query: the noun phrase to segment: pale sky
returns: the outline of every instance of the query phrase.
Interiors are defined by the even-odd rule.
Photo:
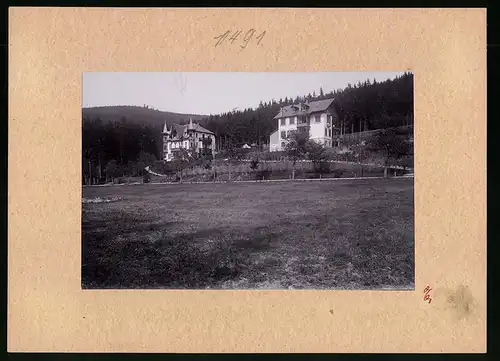
[[[321,86],[326,94],[333,90],[346,87],[349,83],[354,84],[368,79],[380,81],[395,77],[404,72],[319,72],[297,73],[213,72],[191,72],[187,73],[173,72],[94,72],[83,74],[83,107],[122,105],[133,105],[142,106],[146,104],[150,107],[161,110],[179,113],[204,114],[217,114],[235,109],[256,108],[261,101],[306,95],[315,91],[317,95]]]

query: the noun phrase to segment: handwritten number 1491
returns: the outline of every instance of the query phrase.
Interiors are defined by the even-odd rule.
[[[232,44],[236,41],[241,42],[240,46],[243,50],[253,38],[254,38],[259,46],[267,31],[264,31],[258,35],[256,35],[256,29],[250,29],[245,33],[241,30],[237,30],[231,33],[231,29],[222,34],[213,38],[217,40],[215,47],[219,46],[226,40]]]

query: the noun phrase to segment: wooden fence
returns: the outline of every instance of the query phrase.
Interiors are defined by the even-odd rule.
[[[269,162],[259,163],[257,169],[251,169],[249,162],[234,163],[232,164],[226,163],[218,164],[209,169],[202,167],[193,167],[182,170],[182,178],[185,180],[192,178],[198,178],[206,180],[221,179],[235,180],[251,178],[269,179],[288,178],[292,176],[293,164],[291,161]],[[320,172],[311,161],[297,161],[295,167],[296,176],[303,177],[309,174],[307,177],[320,177],[320,173],[324,173],[324,175],[337,173],[345,176],[349,175],[354,177],[363,173],[362,168],[366,173],[381,172],[383,168],[379,165],[373,164],[364,164],[345,162],[346,163],[334,162],[328,162],[328,167]],[[179,174],[175,173],[166,177],[166,180],[178,180]],[[394,167],[394,170],[401,169],[398,167]]]
[[[235,164],[231,164],[227,162],[216,165],[210,169],[208,169],[201,167],[188,168],[184,170],[183,175],[187,176],[210,175],[214,173],[219,174],[237,174],[244,173],[267,172],[281,172],[292,171],[294,165],[289,161],[281,161],[279,162],[261,162],[255,170],[251,168],[250,162],[243,162]],[[314,171],[314,166],[312,162],[297,162],[295,168],[298,171]]]

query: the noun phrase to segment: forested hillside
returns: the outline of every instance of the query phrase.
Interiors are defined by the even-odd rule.
[[[196,121],[205,117],[205,115],[189,114],[182,114],[162,111],[145,106],[107,106],[103,107],[82,108],[82,114],[84,122],[91,120],[100,119],[104,121],[118,122],[125,118],[130,122],[133,123],[151,126],[160,129],[162,128],[164,123],[167,122],[167,124],[188,122],[190,118]]]
[[[336,127],[342,128],[343,133],[348,133],[383,128],[389,123],[396,125],[405,125],[412,124],[413,114],[413,74],[405,72],[402,76],[383,82],[367,79],[364,83],[352,84],[345,88],[325,93],[321,87],[317,92],[300,97],[279,99],[262,102],[257,109],[247,109],[210,116],[202,120],[202,125],[215,132],[224,147],[249,143],[267,144],[269,135],[277,128],[277,121],[273,119],[282,106],[290,105],[298,102],[319,100],[333,98],[340,120]]]
[[[336,127],[347,133],[384,128],[390,125],[396,126],[413,124],[413,75],[409,72],[399,77],[382,82],[367,79],[364,83],[350,84],[344,89],[340,89],[326,93],[321,88],[316,92],[300,97],[264,101],[255,109],[248,109],[207,116],[170,113],[144,107],[131,106],[87,108],[83,109],[82,154],[83,175],[99,173],[113,159],[119,167],[135,167],[141,163],[140,159],[148,158],[150,154],[157,159],[161,159],[161,130],[165,121],[169,124],[174,122],[184,124],[191,118],[217,134],[217,148],[239,147],[245,143],[267,144],[271,133],[277,129],[277,122],[272,118],[279,112],[280,107],[307,100],[311,101],[332,98],[340,118]]]

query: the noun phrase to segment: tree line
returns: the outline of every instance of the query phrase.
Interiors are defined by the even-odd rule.
[[[158,159],[161,135],[156,127],[129,122],[124,117],[118,122],[104,121],[100,119],[84,118],[82,129],[82,178],[83,183],[96,182],[120,176],[142,176],[145,172],[144,168]]]
[[[211,130],[217,135],[218,149],[226,149],[247,144],[268,145],[269,137],[277,128],[277,121],[272,118],[279,113],[281,107],[307,101],[308,102],[334,98],[334,105],[339,117],[336,126],[342,134],[381,129],[387,126],[389,122],[394,126],[413,125],[413,74],[407,72],[397,77],[379,83],[375,79],[348,85],[346,88],[334,90],[327,93],[320,86],[318,93],[314,92],[304,96],[288,97],[276,100],[261,102],[256,109],[248,108],[210,116],[200,120],[200,124]]]
[[[270,134],[277,129],[277,123],[273,118],[283,106],[304,102],[334,98],[334,105],[339,116],[337,127],[344,134],[370,130],[383,129],[394,126],[413,124],[413,74],[405,73],[398,77],[381,82],[370,80],[325,93],[322,87],[316,92],[305,95],[261,102],[258,107],[232,111],[204,117],[197,122],[216,134],[216,149],[221,150],[233,149],[246,144],[256,144],[262,148],[268,145]],[[84,183],[101,181],[112,176],[136,176],[144,174],[144,166],[162,158],[161,127],[132,122],[123,117],[117,122],[95,116],[84,116],[82,135],[82,175]],[[180,124],[186,124],[184,119]],[[109,163],[108,172],[105,171]]]

